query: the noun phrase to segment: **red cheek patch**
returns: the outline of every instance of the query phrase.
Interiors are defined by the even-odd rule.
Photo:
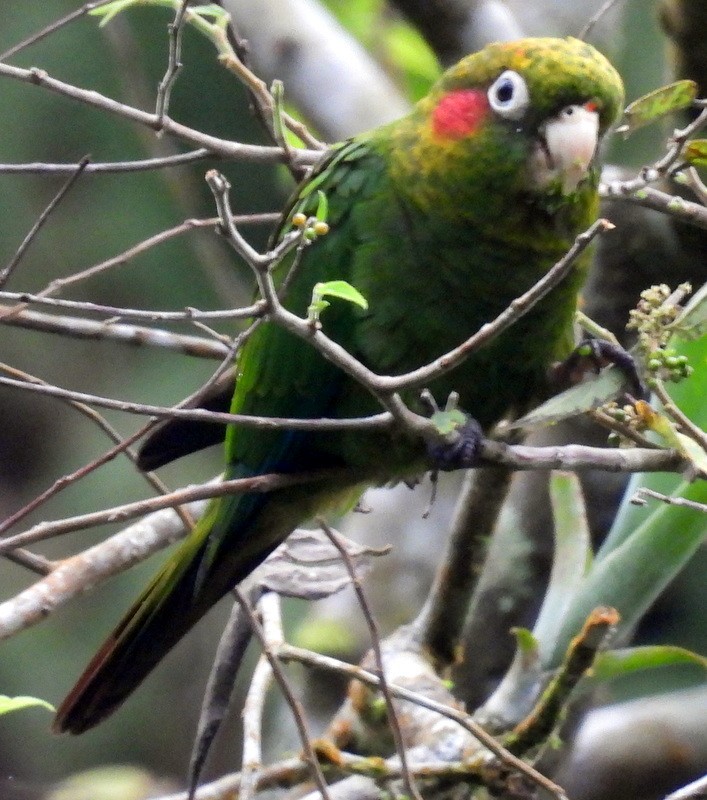
[[[444,95],[439,102],[433,112],[433,129],[435,134],[443,138],[452,139],[459,139],[474,133],[486,117],[489,110],[489,105],[485,92],[476,90],[458,90]]]

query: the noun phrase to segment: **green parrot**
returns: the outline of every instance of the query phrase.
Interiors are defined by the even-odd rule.
[[[367,298],[368,310],[335,299],[322,315],[323,331],[376,373],[396,375],[418,368],[457,346],[530,287],[568,250],[576,236],[597,218],[598,146],[622,105],[623,83],[611,64],[589,44],[575,39],[540,38],[492,44],[449,69],[406,117],[333,147],[295,193],[273,242],[291,229],[294,213],[314,214],[320,189],[327,195],[329,232],[304,249],[284,303],[294,313],[305,317],[316,282],[345,279]],[[226,479],[337,468],[339,477],[258,494],[248,493],[215,499],[188,538],[167,561],[87,667],[57,713],[54,730],[81,733],[113,712],[166,654],[217,601],[246,576],[302,522],[352,501],[367,487],[413,477],[434,466],[425,443],[393,429],[332,431],[274,430],[229,426],[226,433]],[[569,277],[516,324],[428,387],[440,406],[454,390],[461,406],[486,430],[508,414],[519,413],[546,391],[548,367],[572,351],[571,324],[587,263],[584,258]],[[232,413],[293,418],[349,418],[382,411],[372,396],[303,340],[268,322],[259,325],[237,358]],[[145,463],[159,464],[213,441],[217,430],[183,422],[167,428],[163,452],[143,454]],[[422,411],[418,389],[403,396],[409,406]],[[280,281],[291,265],[291,257],[277,268]]]

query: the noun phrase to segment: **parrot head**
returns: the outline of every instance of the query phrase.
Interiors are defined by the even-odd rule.
[[[471,176],[476,190],[485,183],[518,193],[571,196],[589,176],[593,176],[600,139],[615,119],[624,102],[622,80],[607,59],[588,43],[574,39],[539,38],[492,44],[462,60],[444,74],[409,117],[411,125],[401,127],[397,147],[408,154],[408,161],[434,179],[435,173]]]

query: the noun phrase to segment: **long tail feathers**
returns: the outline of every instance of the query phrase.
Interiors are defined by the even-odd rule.
[[[369,480],[354,481],[349,478],[333,483],[305,484],[264,494],[249,494],[221,498],[213,502],[194,530],[158,573],[97,653],[59,708],[53,726],[55,732],[81,733],[99,723],[119,706],[167,653],[221,597],[252,572],[299,523],[330,507],[350,506]],[[228,477],[244,476],[235,467]]]
[[[259,537],[253,530],[253,516],[233,529],[233,516],[240,517],[239,501],[252,500],[251,512],[261,510],[264,496],[249,496],[217,500],[177,552],[169,559],[98,651],[59,708],[53,724],[54,732],[80,733],[96,725],[118,707],[167,653],[221,597],[255,568],[290,531],[281,530],[268,537]],[[223,533],[229,537],[227,552],[211,553],[214,543]]]

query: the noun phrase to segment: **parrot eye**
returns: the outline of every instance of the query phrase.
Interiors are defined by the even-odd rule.
[[[518,120],[523,116],[530,102],[528,87],[523,77],[515,71],[505,70],[488,89],[488,97],[491,108],[503,118]]]

